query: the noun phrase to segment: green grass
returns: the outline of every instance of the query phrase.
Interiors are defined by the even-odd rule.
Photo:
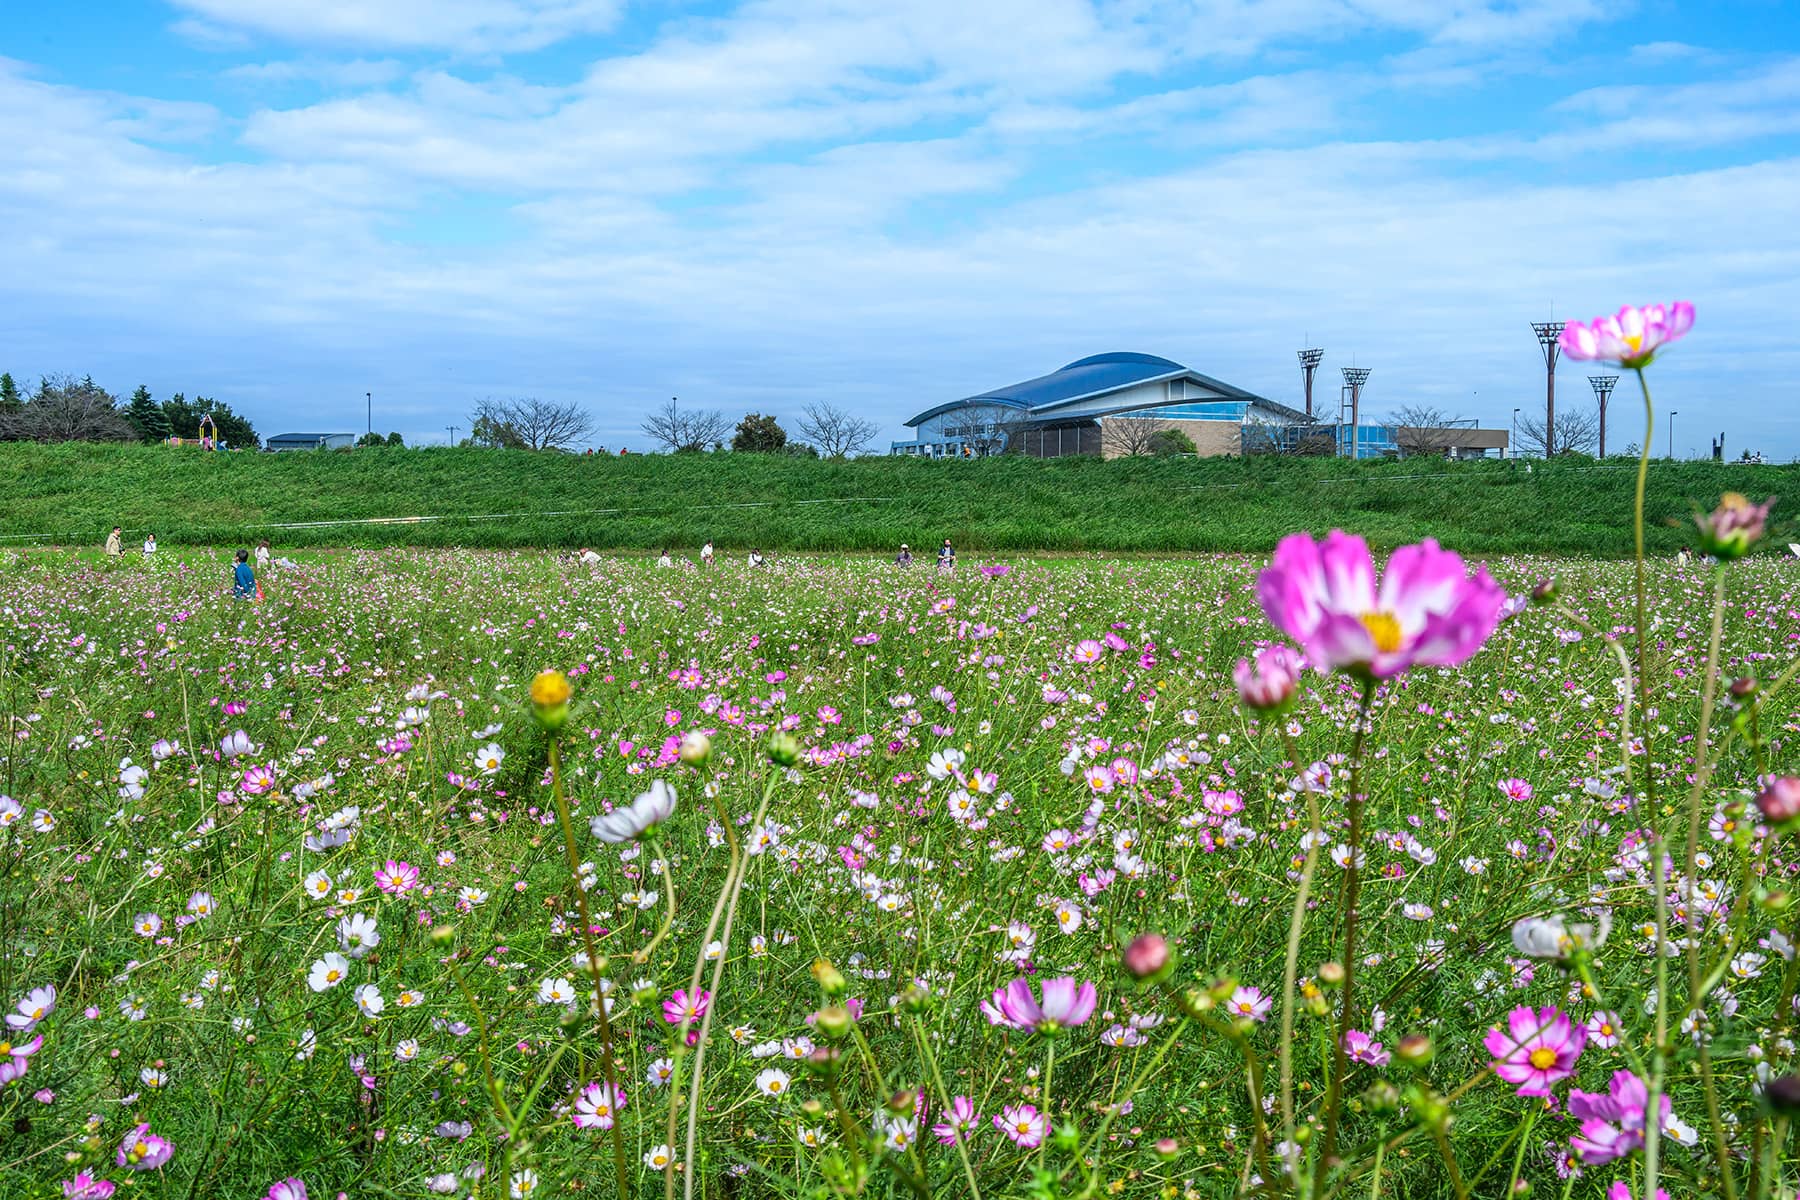
[[[449,449],[218,455],[141,446],[0,444],[0,545],[98,543],[115,522],[136,539],[153,530],[166,545],[240,543],[264,537],[282,548],[300,545],[653,548],[665,545],[691,550],[709,538],[722,548],[819,551],[890,551],[901,541],[922,549],[947,536],[969,551],[1261,552],[1292,529],[1355,528],[1379,546],[1432,537],[1464,551],[1629,556],[1632,466],[1619,460],[1524,464],[1255,459],[926,461],[880,457],[838,463],[755,455],[590,457]],[[1758,467],[1660,463],[1652,474],[1647,510],[1652,550],[1669,554],[1689,539],[1681,526],[1690,510],[1731,489],[1758,495],[1795,493],[1800,467]]]

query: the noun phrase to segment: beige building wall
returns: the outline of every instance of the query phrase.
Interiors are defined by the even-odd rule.
[[[1105,418],[1101,420],[1103,457],[1110,459],[1121,456],[1122,449],[1105,436],[1106,425],[1114,421],[1131,421],[1135,427],[1140,424],[1148,426],[1155,430],[1176,429],[1193,439],[1199,456],[1241,455],[1242,451],[1242,423],[1233,420],[1164,419],[1145,417]]]

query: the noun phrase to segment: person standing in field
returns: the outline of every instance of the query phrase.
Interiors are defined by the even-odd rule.
[[[143,546],[143,556],[149,557],[155,554],[157,549],[156,539],[154,533],[148,533]]]
[[[253,599],[256,593],[257,586],[255,574],[249,563],[249,551],[241,549],[236,552],[236,564],[234,569],[233,594],[236,599],[245,600]]]
[[[956,555],[950,539],[946,538],[938,551],[937,560],[938,569],[942,572],[953,572],[956,560]]]
[[[909,546],[903,543],[895,560],[895,565],[901,568],[910,568],[913,561]]]
[[[703,545],[700,551],[700,565],[704,568],[709,568],[713,565],[714,549],[709,538]]]
[[[255,551],[257,568],[266,572],[270,565],[271,555],[270,544],[266,538],[258,544]]]
[[[105,542],[105,554],[110,557],[120,557],[122,553],[122,529],[115,525]]]

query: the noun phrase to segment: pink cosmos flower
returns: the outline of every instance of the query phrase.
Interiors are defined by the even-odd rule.
[[[1347,1030],[1344,1036],[1344,1048],[1349,1060],[1376,1067],[1386,1066],[1391,1060],[1391,1054],[1384,1049],[1382,1044],[1373,1041],[1369,1034],[1356,1030]]]
[[[982,1010],[992,1024],[1051,1034],[1061,1029],[1082,1025],[1093,1015],[1097,1002],[1097,990],[1092,982],[1078,982],[1072,976],[1043,980],[1041,985],[1042,1003],[1034,998],[1029,980],[1019,977],[993,992],[990,1001],[983,1003]]]
[[[1322,673],[1342,668],[1385,679],[1416,666],[1455,666],[1470,658],[1496,628],[1505,593],[1481,567],[1470,577],[1460,556],[1430,540],[1395,550],[1379,583],[1366,542],[1360,537],[1334,530],[1321,544],[1305,533],[1290,534],[1278,544],[1270,567],[1258,577],[1257,592],[1269,621],[1300,644],[1309,662]]]
[[[271,1185],[265,1200],[309,1200],[304,1182],[296,1177],[290,1177]]]
[[[593,1129],[606,1130],[612,1128],[617,1113],[626,1106],[628,1098],[622,1087],[616,1092],[603,1082],[592,1082],[586,1086],[576,1100],[572,1119],[576,1128],[586,1130]]]
[[[1633,1194],[1629,1183],[1624,1180],[1617,1180],[1610,1185],[1606,1194],[1606,1200],[1633,1200]],[[1657,1200],[1670,1200],[1668,1191],[1659,1187],[1656,1192]]]
[[[264,765],[255,765],[248,768],[243,772],[239,786],[245,793],[254,795],[266,793],[276,786],[276,775],[271,767]]]
[[[1728,492],[1722,495],[1719,506],[1710,514],[1696,517],[1702,547],[1720,560],[1729,561],[1742,557],[1764,536],[1768,515],[1775,501],[1772,497],[1760,504],[1754,504],[1740,493]]]
[[[1614,316],[1599,317],[1586,324],[1576,321],[1567,322],[1559,338],[1562,351],[1573,360],[1614,362],[1623,367],[1637,369],[1649,365],[1659,348],[1683,337],[1693,326],[1695,312],[1692,303],[1683,301],[1671,305],[1625,306]]]
[[[387,860],[383,866],[375,870],[374,876],[377,886],[384,894],[404,894],[418,886],[420,875],[418,868],[404,861]]]
[[[1272,999],[1267,997],[1255,987],[1239,986],[1234,990],[1224,1006],[1226,1011],[1235,1018],[1252,1020],[1259,1023],[1266,1019],[1272,1009]]]
[[[1648,1100],[1647,1086],[1629,1070],[1619,1070],[1613,1074],[1607,1095],[1571,1089],[1568,1099],[1569,1114],[1581,1121],[1579,1133],[1571,1137],[1571,1145],[1586,1166],[1602,1164],[1629,1154],[1644,1145]],[[1660,1125],[1666,1125],[1671,1115],[1671,1102],[1666,1094],[1660,1097]]]
[[[676,989],[663,1004],[664,1021],[673,1025],[681,1025],[683,1021],[696,1022],[705,1014],[710,998],[710,993],[703,990],[698,992],[691,1002],[686,989]]]
[[[1004,1107],[1001,1114],[993,1118],[993,1124],[1018,1146],[1025,1149],[1034,1149],[1041,1145],[1049,1130],[1049,1118],[1030,1104],[1019,1104]]]
[[[1073,654],[1074,661],[1082,663],[1091,663],[1101,658],[1103,654],[1103,648],[1100,642],[1090,639],[1084,639],[1076,644]]]
[[[1615,1047],[1620,1041],[1622,1026],[1618,1015],[1610,1011],[1601,1011],[1593,1014],[1584,1022],[1589,1042],[1602,1049]]]
[[[1511,778],[1501,782],[1497,785],[1508,800],[1523,802],[1532,799],[1534,795],[1534,789],[1528,781],[1516,778]]]
[[[173,1145],[165,1139],[150,1133],[148,1123],[140,1123],[121,1141],[115,1156],[117,1165],[139,1171],[147,1171],[159,1168],[170,1160],[173,1153]]]
[[[932,1127],[932,1131],[943,1145],[952,1145],[976,1126],[981,1119],[969,1097],[959,1095],[953,1098],[949,1107],[942,1120]]]
[[[1288,646],[1275,644],[1258,651],[1253,665],[1249,659],[1239,659],[1233,673],[1240,701],[1249,708],[1266,712],[1283,707],[1292,698],[1302,667],[1301,659]]]
[[[109,1200],[116,1190],[116,1184],[107,1180],[96,1180],[87,1171],[79,1172],[73,1179],[62,1181],[62,1187],[64,1200]]]
[[[1493,1069],[1499,1078],[1516,1086],[1518,1096],[1549,1096],[1553,1083],[1571,1076],[1586,1041],[1587,1031],[1583,1026],[1573,1025],[1567,1016],[1554,1007],[1534,1010],[1526,1005],[1510,1010],[1505,1029],[1494,1028],[1485,1036],[1484,1045],[1494,1057]]]
[[[44,1039],[41,1033],[28,1042],[14,1044],[4,1037],[0,1037],[0,1086],[5,1086],[21,1078],[27,1073],[30,1057],[42,1047]]]

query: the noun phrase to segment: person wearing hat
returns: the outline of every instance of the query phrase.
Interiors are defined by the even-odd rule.
[[[902,568],[909,568],[912,564],[912,556],[909,548],[906,544],[902,544],[895,560],[895,565]]]

